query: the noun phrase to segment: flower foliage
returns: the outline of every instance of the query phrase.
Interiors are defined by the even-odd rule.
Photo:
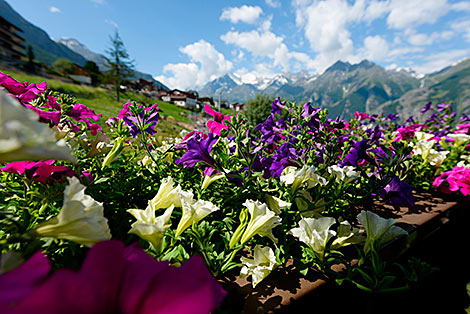
[[[13,290],[0,298],[0,306],[15,309],[28,309],[35,302],[51,308],[50,313],[63,308],[52,304],[52,296],[63,298],[63,304],[90,312],[151,313],[165,309],[173,313],[188,311],[209,312],[219,304],[224,294],[207,272],[217,279],[236,268],[257,287],[276,267],[285,267],[290,259],[303,275],[314,268],[332,278],[331,265],[342,264],[355,269],[347,272],[351,280],[362,286],[355,276],[369,278],[374,291],[380,289],[383,271],[379,253],[381,246],[396,236],[406,235],[394,222],[365,209],[372,201],[411,208],[414,204],[416,191],[437,190],[469,197],[470,191],[470,119],[464,114],[458,122],[451,103],[426,104],[422,110],[423,122],[412,116],[405,120],[395,114],[380,115],[357,112],[348,120],[328,116],[328,110],[309,103],[298,105],[279,98],[274,100],[265,119],[256,126],[250,126],[242,112],[228,117],[206,105],[202,110],[211,117],[202,129],[190,130],[179,137],[162,139],[157,132],[161,111],[157,104],[125,103],[120,111],[103,123],[101,115],[72,97],[48,90],[46,83],[31,84],[19,82],[2,73],[0,80],[1,91],[0,124],[0,187],[4,201],[0,206],[0,254],[15,251],[28,261],[11,273],[18,278]],[[59,270],[48,276],[49,268],[56,268],[71,267],[81,271]],[[71,297],[81,292],[88,289],[83,303]],[[48,258],[32,254],[40,248]],[[365,274],[368,269],[374,269],[377,278]],[[129,244],[139,242],[143,250],[133,244],[125,249],[122,243]],[[181,285],[180,270],[188,281]],[[350,265],[350,259],[360,260],[357,265]],[[176,295],[181,302],[175,305]]]

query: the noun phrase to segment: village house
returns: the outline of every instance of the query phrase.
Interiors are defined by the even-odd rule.
[[[92,85],[91,84],[91,72],[75,64],[74,65],[74,70],[73,74],[69,74],[69,77],[78,82],[82,84]]]
[[[165,102],[170,103],[183,108],[191,109],[195,109],[199,108],[198,101],[197,103],[198,96],[197,92],[193,91],[183,91],[176,89],[169,91],[165,94],[161,96],[161,100]]]
[[[2,17],[0,15],[0,59],[12,61],[16,60],[20,60],[24,57],[26,57],[24,53],[26,49],[24,45],[24,38],[17,33],[24,31],[12,24]]]
[[[229,106],[230,109],[235,111],[237,112],[242,111],[245,105],[245,104],[237,102],[233,103],[232,102]]]

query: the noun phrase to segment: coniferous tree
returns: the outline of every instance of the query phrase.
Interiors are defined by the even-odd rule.
[[[130,59],[129,55],[126,50],[117,30],[116,30],[114,36],[110,36],[111,46],[106,51],[108,57],[106,58],[108,70],[107,73],[110,78],[114,83],[116,92],[116,100],[119,101],[119,94],[121,82],[126,78],[133,76],[134,61]]]
[[[31,45],[28,45],[27,50],[27,66],[26,64],[27,70],[28,70],[34,73],[35,71],[36,73],[36,65],[34,61],[35,60],[35,56]]]

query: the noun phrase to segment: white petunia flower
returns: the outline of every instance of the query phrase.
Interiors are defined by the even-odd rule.
[[[333,165],[329,167],[328,166],[328,171],[330,174],[334,174],[337,182],[339,183],[343,182],[347,184],[353,181],[359,177],[360,173],[361,172],[355,171],[355,166],[349,166],[341,167],[337,165]]]
[[[327,185],[327,180],[316,173],[315,172],[315,168],[312,166],[309,167],[305,165],[299,169],[295,167],[291,166],[286,167],[283,171],[281,175],[280,180],[283,184],[292,186],[292,191],[296,191],[302,184],[306,184],[308,189],[309,189],[318,185]]]
[[[194,223],[197,223],[208,215],[220,209],[218,207],[209,201],[201,200],[196,201],[187,199],[182,199],[182,216],[176,230],[175,237],[179,236],[189,227]]]
[[[90,247],[97,242],[105,240],[111,239],[111,235],[107,220],[103,215],[103,205],[84,193],[85,188],[76,177],[68,178],[69,183],[64,192],[64,200],[62,208],[58,215],[34,228],[31,232],[32,236],[52,237],[66,239]]]
[[[376,246],[380,248],[381,245],[397,237],[408,234],[405,230],[395,225],[397,221],[391,218],[387,219],[383,218],[372,212],[363,210],[358,214],[357,218],[359,222],[363,225],[366,231],[367,236],[366,241],[364,247],[364,252],[367,253],[371,250],[371,246]]]
[[[166,177],[168,178],[163,179],[159,189],[156,195],[149,203],[155,210],[162,208],[167,208],[173,205],[176,207],[181,207],[182,205],[181,199],[186,197],[187,198],[192,199],[193,195],[191,192],[183,192],[179,184],[175,189],[173,179],[170,177]]]
[[[314,252],[317,257],[321,260],[323,259],[327,244],[330,239],[336,235],[336,232],[329,228],[335,223],[335,219],[332,217],[322,217],[320,218],[302,218],[299,222],[299,227],[291,229],[289,233],[303,242]]]
[[[448,136],[454,139],[454,144],[455,146],[459,146],[469,141],[470,141],[470,135],[464,134],[448,134]]]
[[[332,249],[336,249],[353,244],[357,244],[362,243],[365,241],[364,233],[362,229],[352,228],[349,222],[345,220],[346,221],[341,221],[337,230],[337,236],[333,241],[331,247]]]
[[[277,243],[277,240],[272,233],[272,229],[277,226],[281,224],[281,218],[276,215],[274,211],[269,210],[266,204],[258,201],[246,200],[243,204],[248,210],[250,214],[250,219],[244,232],[241,238],[241,244],[245,243],[255,235],[257,234],[268,237],[275,243]]]
[[[279,265],[277,261],[273,250],[269,247],[263,247],[256,245],[254,249],[253,260],[245,257],[241,257],[241,261],[244,265],[240,272],[240,278],[252,275],[252,283],[253,287],[254,287],[271,273],[273,269]]]
[[[75,163],[77,162],[76,158],[63,139],[56,141],[55,134],[46,124],[38,122],[37,116],[33,111],[26,108],[2,90],[0,90],[0,163],[28,160],[44,160],[49,159],[69,161]]]
[[[174,208],[174,205],[172,205],[166,209],[164,213],[160,217],[155,217],[155,211],[153,207],[149,204],[145,210],[136,209],[132,209],[126,210],[135,217],[137,221],[132,224],[129,233],[133,233],[137,235],[141,238],[149,242],[155,250],[155,251],[159,252],[161,248],[162,241],[166,231],[171,225],[170,218]]]
[[[268,208],[272,210],[278,215],[280,215],[283,210],[290,207],[292,204],[288,202],[282,200],[276,197],[269,195],[266,196],[266,197]]]

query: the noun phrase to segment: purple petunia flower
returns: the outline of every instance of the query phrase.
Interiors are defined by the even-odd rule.
[[[353,148],[351,148],[350,152],[346,155],[343,161],[339,163],[341,167],[342,166],[357,166],[360,161],[367,157],[366,150],[371,147],[370,146],[367,139],[365,139],[361,141],[354,141]]]
[[[389,114],[383,119],[386,120],[393,121],[397,119],[398,119],[399,115],[397,114]]]
[[[264,123],[262,123],[255,127],[255,130],[259,130],[262,135],[260,140],[268,145],[273,144],[281,138],[282,131],[287,127],[283,119],[281,118],[277,121],[275,121],[275,114],[270,114]]]
[[[387,199],[389,204],[394,205],[406,205],[413,206],[415,201],[415,200],[412,194],[414,187],[409,185],[407,182],[401,180],[397,177],[394,177],[391,182],[382,189],[378,191],[378,195],[385,199]]]
[[[208,313],[216,309],[224,297],[226,293],[212,276],[199,256],[193,256],[180,267],[172,267],[166,262],[158,262],[136,245],[125,248],[122,242],[110,240],[98,243],[90,249],[79,272],[61,269],[48,276],[50,264],[47,258],[40,252],[16,269],[0,276],[0,312],[12,314],[26,313],[47,314],[67,313],[72,314],[99,313],[146,314],[169,313]]]
[[[441,112],[447,109],[452,109],[452,105],[450,104],[442,103],[437,105],[438,112]]]
[[[192,137],[187,140],[186,146],[187,152],[180,158],[176,160],[176,164],[182,163],[185,168],[194,166],[198,162],[202,162],[206,164],[211,167],[215,168],[215,160],[209,155],[213,145],[218,141],[218,137],[215,133],[210,133],[205,140],[200,137]]]
[[[152,135],[156,133],[155,126],[159,119],[159,108],[157,104],[147,107],[140,104],[136,104],[126,103],[120,111],[118,115],[118,119],[122,119],[129,128],[130,135],[135,137],[143,131]],[[117,119],[113,122],[117,122]]]
[[[286,105],[286,101],[281,102],[279,97],[277,97],[273,102],[272,104],[271,111],[272,114],[277,114],[275,113],[281,114],[281,109],[285,109],[286,108],[285,103]]]
[[[468,114],[462,113],[460,119],[460,121],[461,123],[465,122],[470,121],[470,117],[467,115]]]
[[[428,102],[421,110],[421,113],[425,113],[431,109],[432,102]]]

